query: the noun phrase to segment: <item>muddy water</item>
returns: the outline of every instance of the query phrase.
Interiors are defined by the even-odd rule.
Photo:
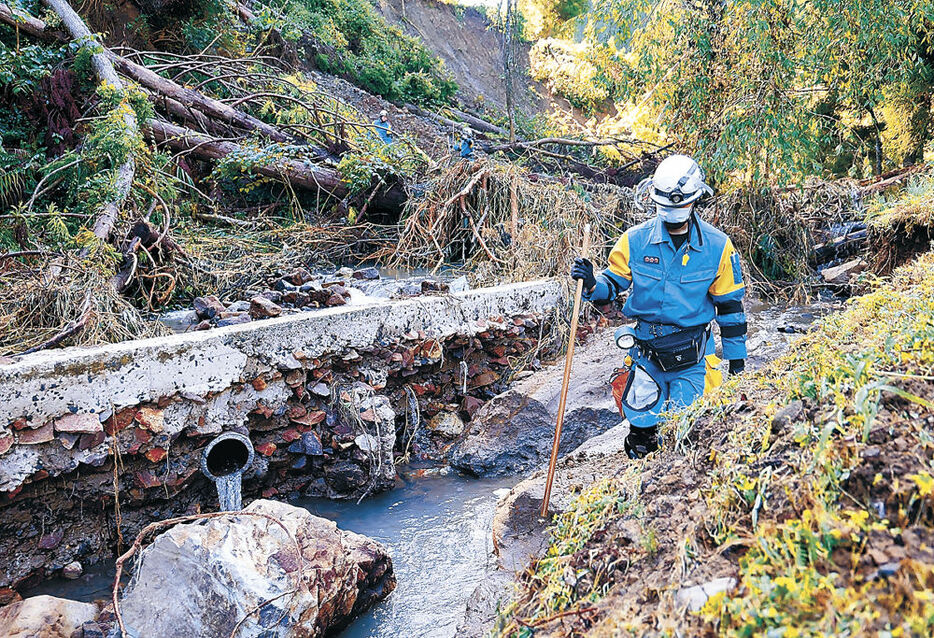
[[[444,473],[410,480],[396,490],[368,499],[360,504],[308,499],[299,503],[315,514],[335,520],[340,527],[367,535],[389,547],[398,583],[397,589],[384,601],[356,620],[338,636],[342,638],[394,638],[404,636],[427,638],[450,638],[463,618],[468,598],[480,581],[495,568],[492,556],[492,543],[489,532],[499,489],[512,487],[517,478],[467,479],[452,473]]]

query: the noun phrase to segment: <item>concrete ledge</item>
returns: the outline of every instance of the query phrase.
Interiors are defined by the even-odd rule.
[[[294,369],[303,366],[300,360],[366,346],[421,331],[425,338],[441,338],[456,334],[474,334],[484,328],[476,322],[496,317],[543,313],[556,307],[563,299],[563,288],[558,282],[541,280],[441,296],[425,297],[359,306],[340,307],[207,331],[85,348],[70,348],[27,355],[10,364],[0,366],[0,434],[15,421],[23,418],[30,427],[37,427],[45,421],[69,413],[92,413],[105,420],[113,410],[178,394],[202,395],[222,390],[254,373],[248,367],[258,361],[273,368]]]

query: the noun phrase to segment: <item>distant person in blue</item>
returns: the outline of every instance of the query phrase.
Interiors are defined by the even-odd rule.
[[[708,357],[716,361],[710,324],[713,319],[719,324],[723,358],[729,360],[729,374],[740,374],[745,367],[747,326],[742,302],[745,290],[739,256],[728,236],[697,217],[695,206],[703,197],[713,194],[697,161],[683,155],[670,156],[660,163],[653,176],[640,183],[636,190],[637,201],[654,204],[656,216],[625,231],[610,253],[608,268],[596,276],[591,261],[576,257],[570,277],[583,281],[584,297],[594,303],[606,303],[632,287],[622,313],[638,322],[632,331],[635,344],[629,351],[632,363],[621,404],[630,428],[624,447],[630,458],[641,458],[659,448],[657,429],[663,411],[683,409],[704,393]]]
[[[374,120],[373,124],[382,142],[386,144],[392,144],[394,140],[394,135],[392,131],[392,126],[389,120],[387,110],[382,110],[376,120]]]
[[[455,145],[454,151],[462,158],[472,161],[476,158],[475,157],[473,146],[474,142],[472,136],[470,128],[468,126],[464,125],[461,132],[459,143]]]

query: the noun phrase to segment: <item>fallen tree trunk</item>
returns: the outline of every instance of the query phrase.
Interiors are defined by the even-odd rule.
[[[57,31],[48,30],[45,22],[6,4],[0,2],[0,21],[4,22],[28,35],[40,39],[65,41],[65,35]]]
[[[259,175],[283,180],[306,189],[320,191],[338,198],[343,198],[349,193],[337,170],[291,159],[278,159],[275,163],[253,165],[251,169]],[[148,120],[147,126],[157,142],[164,143],[176,150],[185,151],[198,158],[217,161],[231,154],[245,152],[245,147],[235,142],[216,139],[176,125],[156,120]]]
[[[184,87],[169,79],[161,76],[144,66],[131,61],[105,48],[103,52],[93,56],[99,58],[112,70],[116,70],[134,80],[151,92],[150,99],[154,104],[161,105],[167,113],[202,126],[207,130],[217,129],[204,118],[212,118],[236,127],[250,131],[255,131],[277,142],[293,144],[306,144],[304,140],[290,135],[276,127],[198,91]],[[50,40],[60,38],[60,34],[48,30],[43,21],[21,12],[15,11],[7,5],[0,3],[0,20],[17,28],[34,37]],[[67,3],[60,0],[50,0],[48,5],[58,12],[52,4],[68,7],[72,14],[71,21],[80,23],[87,35],[76,36],[72,33],[74,39],[90,37],[90,33],[80,18]],[[325,149],[308,145],[319,159],[333,159]],[[122,83],[115,72],[103,80],[122,88]]]
[[[132,154],[116,170],[116,194],[114,198],[103,205],[91,231],[102,241],[107,241],[115,225],[122,207],[130,191],[135,172],[135,160]],[[73,40],[80,45],[99,47],[99,43],[83,21],[66,0],[43,0],[61,19],[63,24]],[[112,85],[120,91],[124,90],[123,83],[105,52],[94,52],[91,56],[91,61],[97,75],[102,82]],[[124,109],[122,117],[125,130],[124,134],[130,137],[137,137],[139,133],[135,113],[129,109]],[[83,259],[90,249],[84,248],[79,254]]]
[[[500,135],[509,135],[505,130],[462,112],[453,110],[459,117],[463,115],[463,121],[459,122],[424,109],[415,105],[410,103],[406,103],[405,108],[417,115],[431,119],[443,125],[453,127],[458,129],[465,123],[476,131],[483,133],[490,133]]]
[[[457,109],[451,108],[451,112],[472,128],[478,131],[503,136],[507,136],[508,132],[504,129],[479,118]]]
[[[300,139],[289,135],[281,130],[229,105],[209,97],[198,91],[186,88],[167,78],[162,77],[148,68],[108,51],[107,55],[116,68],[148,89],[164,96],[182,106],[181,113],[191,110],[197,110],[209,116],[243,129],[258,132],[272,140],[283,143],[305,143]],[[320,154],[327,155],[326,151],[315,149]],[[176,111],[175,115],[182,116]]]
[[[567,138],[550,137],[527,141],[519,141],[505,144],[489,146],[483,149],[488,153],[492,153],[502,151],[531,149],[549,145],[587,147],[615,146],[624,143],[630,143],[639,142],[636,140],[629,140],[617,138],[613,138],[598,140],[582,140]]]

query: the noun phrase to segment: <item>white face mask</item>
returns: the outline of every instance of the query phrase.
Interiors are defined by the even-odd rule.
[[[667,207],[656,204],[657,213],[664,223],[677,224],[686,222],[689,218],[693,209],[693,205],[681,207]]]

